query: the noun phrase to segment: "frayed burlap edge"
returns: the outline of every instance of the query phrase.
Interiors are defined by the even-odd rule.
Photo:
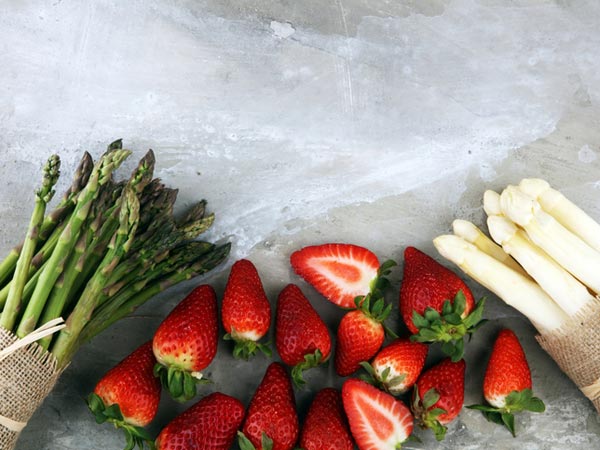
[[[543,349],[551,356],[561,369],[593,403],[596,409],[600,414],[600,300],[586,308],[575,318],[571,320],[568,324],[553,332],[535,337]]]
[[[14,352],[0,362],[0,416],[8,418],[8,422],[23,425],[27,423],[33,414],[53,388],[62,371],[58,366],[56,359],[35,342]],[[0,424],[0,450],[12,450],[16,444],[20,432],[15,430],[20,426],[10,427]],[[5,328],[0,328],[0,349],[5,348],[17,340],[16,336]]]

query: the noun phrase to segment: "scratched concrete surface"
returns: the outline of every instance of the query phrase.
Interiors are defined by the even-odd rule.
[[[401,263],[403,248],[412,244],[437,257],[430,240],[449,229],[453,218],[462,217],[484,225],[481,200],[484,189],[499,189],[526,176],[542,176],[600,220],[600,58],[600,7],[596,1],[530,0],[438,0],[232,1],[227,0],[54,2],[5,0],[0,13],[0,252],[5,253],[24,233],[40,167],[51,151],[63,158],[63,188],[83,149],[98,156],[109,140],[122,137],[138,158],[149,147],[157,152],[157,173],[170,185],[180,188],[180,207],[205,197],[218,219],[208,239],[228,239],[234,244],[230,260],[211,275],[179,286],[155,298],[82,349],[22,435],[18,450],[122,449],[123,437],[108,425],[96,426],[83,401],[101,375],[150,336],[167,312],[197,283],[209,282],[222,294],[230,263],[240,257],[250,258],[258,266],[271,302],[289,281],[299,284],[326,321],[333,335],[342,314],[290,271],[289,253],[304,245],[334,241],[354,242]],[[517,439],[487,422],[475,411],[463,410],[444,442],[436,443],[429,433],[416,431],[423,443],[409,443],[404,448],[473,450],[486,448],[539,450],[600,448],[600,422],[593,408],[536,343],[534,330],[523,317],[470,280],[475,295],[490,297],[486,314],[490,321],[467,347],[466,405],[480,401],[483,370],[496,331],[504,325],[514,329],[524,344],[533,372],[534,390],[547,404],[546,414],[520,416]],[[248,402],[269,361],[259,356],[251,363],[233,361],[224,342],[207,374],[216,382],[200,390],[204,394],[218,389]],[[331,366],[310,372],[308,389],[296,393],[301,417],[317,388],[327,385],[342,386]],[[163,397],[160,412],[150,430],[155,433],[185,407]],[[396,303],[402,272],[396,268],[389,300]],[[390,323],[402,332],[395,310]],[[440,357],[434,351],[428,365]]]

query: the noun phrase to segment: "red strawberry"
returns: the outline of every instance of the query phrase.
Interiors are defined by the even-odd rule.
[[[331,348],[331,340],[327,327],[298,286],[289,283],[280,293],[277,304],[276,327],[276,346],[283,362],[288,365],[293,366],[292,378],[296,385],[303,385],[302,371],[315,367],[328,360]]]
[[[200,371],[207,367],[213,359],[217,351],[218,327],[216,296],[214,289],[208,285],[201,285],[196,288],[182,301],[178,304],[164,320],[155,332],[153,339],[153,351],[158,363],[155,367],[155,374],[160,377],[164,387],[168,389],[172,397],[179,401],[186,401],[194,397],[196,393],[196,383],[203,379]]]
[[[341,395],[339,391],[333,388],[325,388],[317,393],[308,411],[301,434],[300,443],[300,447],[305,450],[352,450],[354,446],[345,416]]]
[[[228,450],[233,444],[236,434],[244,418],[244,407],[242,403],[234,398],[219,392],[216,392],[205,397],[175,418],[163,428],[156,440],[156,450],[186,450],[190,449],[201,450]]]
[[[343,405],[348,418],[352,434],[360,450],[393,450],[401,448],[401,444],[406,441],[412,432],[414,427],[413,418],[409,410],[401,401],[365,382],[357,379],[347,379],[343,385],[342,390]]]
[[[366,296],[371,290],[378,276],[379,262],[377,256],[366,248],[350,244],[333,243],[306,247],[293,253],[290,258],[293,269],[319,292],[333,303],[344,308],[354,308],[356,296]]]
[[[525,410],[535,412],[542,412],[546,409],[543,401],[533,396],[532,389],[531,373],[524,352],[516,335],[510,329],[502,329],[498,335],[493,347],[484,378],[483,392],[485,398],[490,405],[473,405],[468,408],[481,410],[486,418],[490,421],[504,425],[515,437],[514,417],[513,413]]]
[[[421,427],[432,429],[437,440],[443,440],[447,429],[446,425],[456,418],[462,409],[464,398],[464,390],[465,364],[464,359],[453,363],[450,358],[446,358],[436,365],[425,371],[418,379],[413,392],[412,410]]]
[[[292,450],[298,437],[298,419],[295,404],[294,394],[291,381],[283,365],[274,362],[270,364],[250,403],[243,428],[243,433],[239,433],[239,445],[242,450],[254,449],[259,450]]]
[[[260,278],[256,268],[251,261],[243,259],[233,263],[223,298],[221,314],[223,326],[226,332],[225,339],[233,339],[236,343],[234,349],[234,357],[247,359],[255,354],[257,348],[269,356],[272,354],[268,346],[257,342],[268,332],[271,320],[271,309]]]
[[[370,364],[366,363],[362,364],[374,379],[377,385],[382,385],[384,389],[394,395],[398,395],[404,393],[414,385],[424,366],[428,351],[428,346],[424,344],[416,342],[412,342],[408,339],[400,338],[395,340],[387,346],[382,349],[375,357]]]
[[[481,320],[484,302],[483,300],[475,304],[472,293],[466,284],[456,274],[440,264],[424,253],[413,247],[407,247],[404,254],[404,273],[400,293],[399,304],[401,314],[414,339],[420,342],[443,342],[442,349],[455,362],[462,358],[464,346],[463,336],[473,332],[486,321]]]
[[[364,302],[359,309],[347,312],[340,322],[337,332],[337,346],[335,356],[335,369],[339,376],[347,376],[353,373],[360,368],[360,363],[370,360],[378,351],[383,343],[385,335],[385,331],[382,322],[389,314],[392,305],[389,305],[384,309],[377,307],[378,315],[369,312],[368,302]],[[379,299],[376,303],[383,305],[383,299]]]
[[[148,425],[155,417],[159,404],[161,389],[160,382],[153,374],[153,369],[156,362],[152,350],[152,342],[146,342],[104,375],[88,398],[88,406],[95,416],[98,423],[108,421],[123,429],[127,436],[127,441],[141,447],[144,441],[151,441],[151,439],[141,427]]]

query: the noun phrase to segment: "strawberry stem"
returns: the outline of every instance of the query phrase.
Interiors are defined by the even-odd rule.
[[[125,434],[126,444],[125,450],[132,450],[137,446],[142,449],[146,446],[151,450],[155,450],[154,440],[144,428],[127,423],[123,416],[118,404],[114,404],[106,406],[101,397],[94,393],[91,393],[86,400],[90,411],[94,414],[96,422],[100,424],[108,422],[114,424],[115,427],[123,430]]]
[[[262,343],[248,339],[240,339],[234,335],[234,329],[232,332],[224,335],[223,340],[233,340],[235,343],[233,353],[234,358],[238,359],[242,359],[247,361],[256,354],[257,350],[259,350],[266,356],[270,358],[272,355],[272,351],[270,347],[271,343],[270,342]]]
[[[304,361],[294,366],[291,372],[292,379],[295,386],[299,388],[303,387],[306,383],[303,377],[303,371],[316,367],[324,362],[322,352],[317,348],[314,353],[304,355]]]
[[[485,299],[480,300],[470,314],[463,318],[466,307],[466,299],[463,292],[459,289],[453,301],[447,300],[443,303],[441,313],[430,307],[426,309],[422,315],[413,310],[412,321],[419,331],[410,337],[411,341],[426,343],[442,343],[441,349],[444,354],[450,357],[453,362],[459,361],[464,356],[464,336],[470,336],[488,320],[482,319]]]
[[[437,441],[442,441],[445,437],[447,431],[447,427],[441,424],[437,417],[447,412],[445,409],[433,406],[440,400],[440,395],[436,389],[434,388],[428,390],[421,399],[417,386],[415,384],[413,392],[413,398],[411,406],[415,419],[421,428],[426,429],[432,429]]]
[[[174,366],[167,366],[157,363],[154,367],[154,376],[159,378],[163,387],[167,390],[173,399],[182,403],[192,399],[196,394],[196,384],[206,384],[212,382],[208,379],[202,378],[196,374],[179,368]]]
[[[505,399],[505,406],[500,408],[494,407],[487,404],[479,405],[473,405],[467,406],[467,408],[481,411],[485,418],[491,422],[502,425],[508,429],[514,437],[516,437],[514,415],[515,412],[527,411],[540,413],[545,411],[545,406],[542,400],[534,396],[531,389],[524,389],[521,391],[513,391],[508,394]]]

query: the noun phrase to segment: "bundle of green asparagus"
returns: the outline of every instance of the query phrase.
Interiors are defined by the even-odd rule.
[[[60,317],[66,319],[66,326],[55,335],[44,337],[38,343],[55,357],[59,368],[66,366],[81,345],[158,293],[178,283],[209,271],[225,259],[230,249],[230,244],[218,245],[195,239],[213,224],[214,214],[206,214],[206,201],[200,201],[179,218],[174,218],[173,209],[178,190],[169,188],[153,175],[155,160],[153,152],[149,151],[141,160],[128,180],[116,181],[113,173],[130,154],[119,140],[112,143],[96,163],[85,153],[77,170],[72,184],[54,210],[46,215],[46,206],[54,194],[53,188],[59,177],[60,159],[54,154],[44,167],[42,185],[36,193],[34,209],[26,236],[22,244],[14,248],[0,265],[0,326],[22,338],[42,325]]]

